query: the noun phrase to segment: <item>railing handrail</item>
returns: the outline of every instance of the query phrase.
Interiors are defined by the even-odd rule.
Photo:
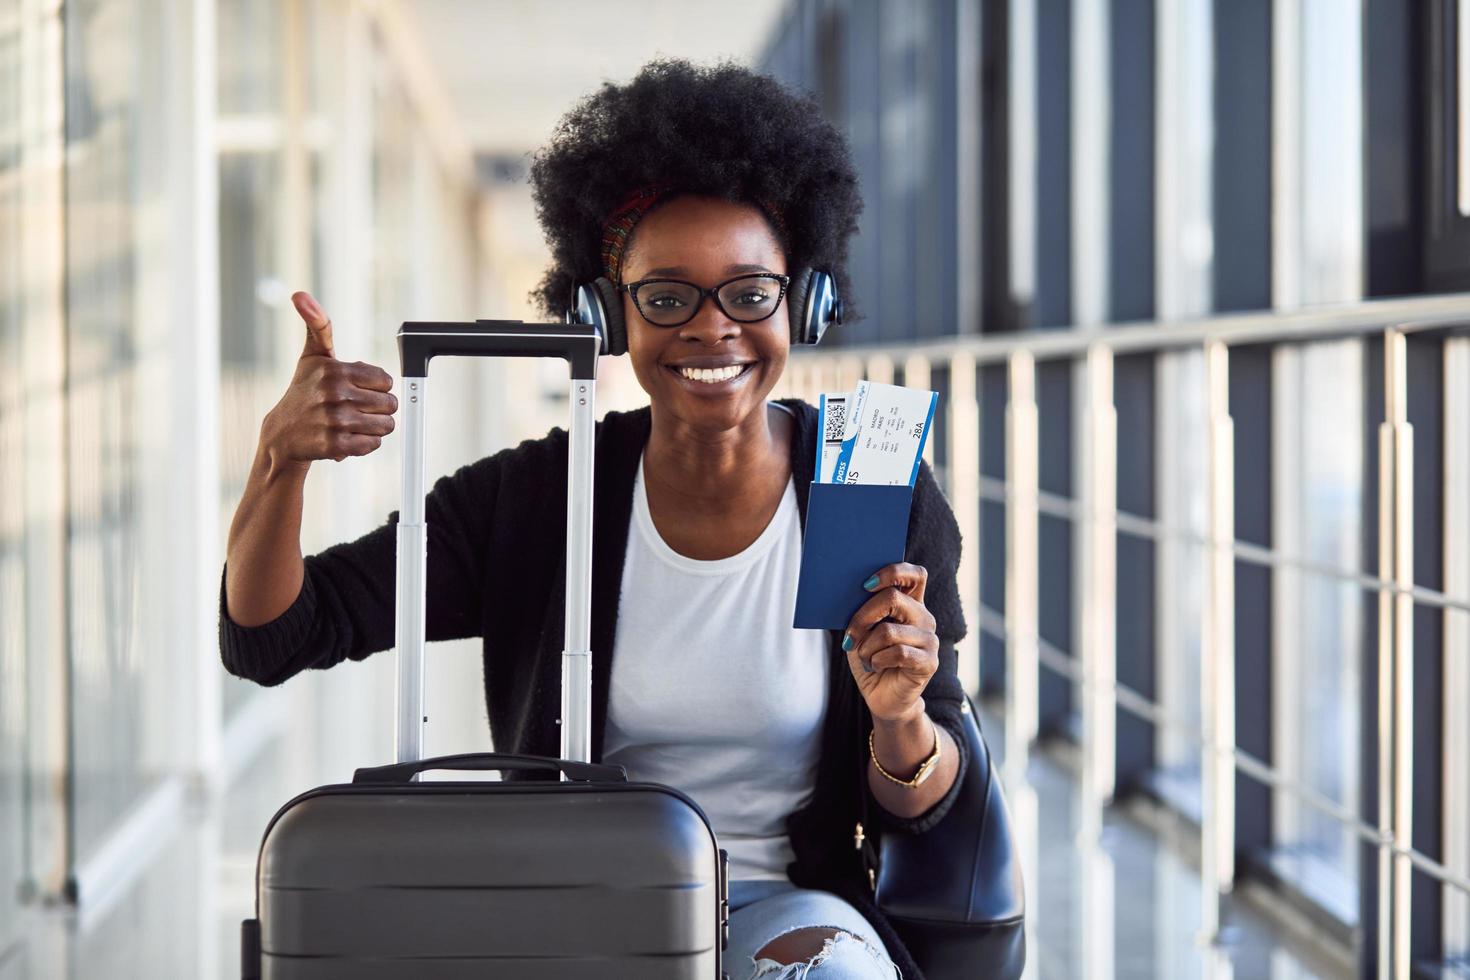
[[[1086,327],[1042,328],[1002,333],[918,339],[897,343],[861,344],[792,353],[797,357],[829,358],[843,356],[888,357],[899,361],[916,356],[943,362],[957,354],[967,354],[980,364],[1001,362],[1017,351],[1029,351],[1038,361],[1079,357],[1091,347],[1101,345],[1119,354],[1157,352],[1197,347],[1214,340],[1231,346],[1344,339],[1394,328],[1405,333],[1470,327],[1470,292],[1407,298],[1371,300],[1308,307],[1287,311],[1270,310],[1214,314],[1171,321],[1154,320],[1119,322]]]
[[[808,387],[851,383],[855,375],[885,381],[903,364],[905,384],[928,386],[932,365],[950,365],[951,383],[945,395],[950,424],[945,486],[964,500],[957,512],[971,541],[979,535],[978,502],[1005,503],[1005,612],[988,608],[973,577],[961,601],[980,629],[1005,641],[1007,766],[1023,773],[1030,743],[1038,737],[1039,666],[1048,666],[1081,687],[1083,835],[1099,833],[1102,809],[1115,793],[1116,713],[1119,708],[1185,735],[1200,748],[1203,817],[1200,826],[1203,935],[1218,936],[1222,900],[1235,877],[1235,779],[1248,776],[1328,816],[1377,849],[1380,890],[1376,924],[1400,976],[1406,969],[1414,871],[1470,894],[1470,870],[1459,857],[1442,862],[1414,847],[1414,605],[1470,612],[1470,598],[1420,586],[1413,581],[1413,428],[1408,417],[1407,334],[1437,332],[1462,359],[1470,332],[1470,292],[1300,308],[1202,315],[1192,318],[909,340],[804,352],[793,358],[798,384]],[[1239,539],[1235,527],[1233,421],[1230,416],[1229,349],[1329,342],[1371,338],[1383,346],[1382,422],[1378,425],[1378,574],[1319,561]],[[1377,674],[1394,693],[1378,698],[1378,796],[1376,824],[1235,744],[1235,567],[1235,561],[1339,579],[1378,596]],[[1204,355],[1206,416],[1201,427],[1207,466],[1207,530],[1175,525],[1120,509],[1115,498],[1117,456],[1113,366],[1115,356],[1190,352]],[[1118,682],[1113,646],[1090,638],[1113,635],[1118,534],[1193,544],[1207,561],[1199,617],[1200,725],[1171,716],[1167,707]],[[1075,659],[1042,639],[1035,594],[1040,582],[1037,531],[1043,514],[1068,519],[1085,532],[1077,546],[1084,585],[1076,601],[1084,622]],[[1081,436],[1075,494],[1048,493],[1039,486],[1036,367],[1039,361],[1084,363],[1075,387]],[[1005,365],[1005,479],[981,474],[978,381],[974,367]],[[973,638],[959,654],[964,677],[978,684],[980,651]]]
[[[1470,598],[1453,596],[1440,590],[1417,585],[1407,586],[1357,569],[1309,559],[1234,537],[1222,546],[1229,548],[1237,559],[1250,564],[1272,569],[1284,568],[1355,584],[1366,590],[1407,595],[1416,603],[1470,613]],[[1160,541],[1175,541],[1207,549],[1221,547],[1204,531],[1168,524],[1153,518],[1118,509],[1111,512],[1111,522],[1118,533]],[[1080,523],[1091,523],[1096,519],[1083,512],[1080,501],[1073,497],[1039,490],[1036,496],[1039,512],[1055,517]],[[1006,480],[981,475],[978,479],[978,493],[981,500],[1008,505],[1015,499]]]

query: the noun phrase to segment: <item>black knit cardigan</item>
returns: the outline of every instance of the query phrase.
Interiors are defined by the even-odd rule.
[[[500,751],[555,756],[559,753],[560,674],[564,627],[567,431],[555,426],[548,434],[479,460],[437,480],[428,496],[427,640],[482,637],[485,693],[493,745]],[[841,648],[842,630],[829,630],[830,684],[815,791],[808,803],[789,817],[787,826],[794,855],[787,874],[796,886],[828,890],[851,903],[872,922],[907,980],[924,980],[916,963],[876,904],[867,869],[883,832],[924,833],[949,811],[969,763],[961,722],[962,687],[957,675],[955,643],[966,633],[956,582],[961,543],[955,519],[926,462],[921,465],[912,498],[905,559],[928,569],[925,604],[935,617],[940,645],[939,666],[924,692],[927,714],[950,731],[960,751],[960,770],[953,788],[923,815],[906,820],[881,808],[867,783],[867,734],[872,722]],[[322,669],[394,647],[396,510],[385,523],[362,537],[305,557],[305,576],[298,598],[276,620],[254,627],[238,626],[227,615],[223,572],[220,589],[219,634],[222,661],[231,674],[273,686],[308,668]],[[592,662],[592,760],[601,761],[613,648],[635,475],[651,427],[650,408],[608,413],[596,426],[591,634]],[[790,460],[803,528],[815,462],[818,410],[802,399],[779,399],[796,415]],[[863,822],[867,843],[854,845],[857,822]],[[536,773],[507,773],[507,778],[536,778]]]

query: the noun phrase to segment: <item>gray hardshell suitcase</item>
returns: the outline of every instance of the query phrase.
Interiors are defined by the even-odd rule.
[[[397,764],[358,770],[352,783],[319,787],[297,796],[278,811],[264,834],[257,868],[256,915],[242,926],[242,977],[270,980],[446,980],[500,978],[507,980],[719,980],[728,936],[727,865],[706,817],[692,800],[668,786],[628,782],[623,767],[590,764],[590,616],[595,368],[602,341],[594,326],[479,321],[472,323],[405,323],[399,333],[404,470],[397,552]],[[567,590],[560,759],[493,753],[422,759],[426,549],[423,431],[429,360],[442,355],[562,357],[570,366]],[[497,782],[419,782],[418,773],[434,770],[554,770],[561,780]]]

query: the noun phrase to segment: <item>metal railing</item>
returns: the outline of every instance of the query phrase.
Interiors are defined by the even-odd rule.
[[[978,548],[965,549],[958,578],[966,621],[978,624],[959,649],[961,680],[979,689],[979,632],[1004,641],[1007,766],[1022,771],[1039,729],[1040,666],[1046,665],[1080,689],[1083,828],[1100,826],[1102,808],[1115,794],[1117,743],[1114,719],[1119,708],[1184,737],[1198,747],[1202,782],[1201,859],[1204,934],[1218,938],[1222,899],[1235,882],[1235,775],[1244,774],[1332,818],[1378,852],[1377,976],[1410,976],[1411,875],[1413,868],[1470,897],[1470,876],[1413,848],[1413,607],[1418,604],[1470,613],[1470,599],[1413,584],[1413,432],[1407,416],[1406,334],[1435,330],[1453,334],[1470,323],[1470,296],[1455,295],[1114,326],[965,337],[792,356],[783,384],[790,392],[814,400],[817,392],[849,389],[862,377],[891,382],[895,364],[904,364],[904,384],[927,387],[933,368],[949,369],[944,424],[947,488],[964,541],[977,542],[981,500],[1005,505],[1005,607],[1003,616],[980,604]],[[1384,357],[1384,422],[1379,426],[1377,576],[1235,539],[1234,440],[1228,401],[1231,347],[1321,342],[1354,337],[1382,338]],[[1235,561],[1276,569],[1293,569],[1353,584],[1378,596],[1377,671],[1381,681],[1374,720],[1378,737],[1378,807],[1374,823],[1238,747],[1235,735]],[[1112,365],[1119,354],[1161,353],[1203,351],[1206,385],[1207,522],[1204,534],[1117,509],[1117,424]],[[1200,697],[1202,723],[1199,728],[1117,680],[1115,643],[1117,533],[1198,545],[1205,557],[1205,594],[1198,626],[1201,641]],[[1040,491],[1036,362],[1083,362],[1076,499]],[[1067,519],[1078,528],[1080,647],[1076,659],[1042,639],[1039,624],[1039,518],[1043,513]],[[1006,366],[1005,481],[980,475],[980,406],[975,379],[981,365]]]

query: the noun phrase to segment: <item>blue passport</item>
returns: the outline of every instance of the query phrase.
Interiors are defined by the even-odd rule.
[[[872,595],[861,584],[883,566],[905,560],[907,532],[913,487],[905,485],[874,485],[813,482],[810,486],[793,627],[801,629],[846,629],[853,615]]]

